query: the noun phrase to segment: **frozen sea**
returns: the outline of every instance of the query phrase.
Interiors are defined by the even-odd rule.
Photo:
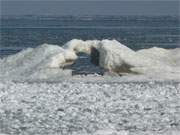
[[[58,76],[58,71],[54,71],[47,74],[50,78],[43,76],[47,69],[40,74],[46,79],[33,79],[29,76],[32,72],[34,67],[41,68],[41,63],[37,63],[40,54],[34,55],[35,50],[32,54],[26,56],[22,53],[10,57],[6,60],[2,59],[29,47],[34,48],[44,43],[62,46],[68,41],[72,39],[92,40],[96,39],[100,40],[105,39],[114,39],[124,44],[128,47],[134,50],[147,49],[154,46],[169,49],[174,49],[180,47],[180,35],[179,18],[175,16],[160,16],[156,17],[144,16],[53,16],[30,16],[7,16],[2,18],[0,30],[1,39],[0,44],[0,66],[3,70],[0,74],[0,135],[90,135],[180,135],[180,78],[177,73],[170,70],[172,74],[176,74],[176,78],[165,73],[156,74],[156,78],[147,77],[143,75],[134,76],[130,75],[124,76],[119,76],[111,73],[107,73],[102,76],[104,70],[98,66],[92,64],[89,56],[85,54],[79,54],[79,58],[74,64],[69,67],[72,71],[73,76]],[[172,64],[179,64],[178,58],[179,54],[174,54]],[[48,53],[42,56],[48,56],[49,50],[45,48]],[[55,47],[49,46],[52,51]],[[28,78],[24,80],[23,75]],[[31,48],[24,53],[31,51]],[[3,77],[6,71],[6,78]],[[31,65],[27,63],[33,61]],[[53,77],[51,73],[57,76]],[[18,73],[18,69],[22,71]],[[180,52],[178,50],[173,52]]]

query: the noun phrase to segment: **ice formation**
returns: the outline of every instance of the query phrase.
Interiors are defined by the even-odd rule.
[[[180,97],[180,48],[168,50],[156,47],[137,51],[132,50],[124,45],[115,40],[94,40],[84,41],[75,39],[68,42],[62,47],[55,45],[44,44],[34,48],[29,48],[13,55],[0,59],[0,125],[0,134],[60,134],[65,135],[69,134],[78,135],[110,135],[114,134],[121,135],[132,135],[157,134],[159,135],[180,134],[180,115],[179,111]],[[84,75],[70,77],[72,72],[64,67],[71,64],[78,58],[77,53],[82,52],[89,54],[94,62],[108,71],[125,75],[121,77],[117,76],[112,77],[105,74],[104,76],[92,75],[82,76]],[[156,82],[155,79],[162,81],[163,82]],[[163,80],[174,80],[169,82]]]
[[[54,45],[42,44],[44,45],[39,46],[36,48],[29,48],[18,53],[14,55],[12,55],[2,59],[0,62],[0,77],[6,78],[7,77],[11,77],[11,79],[16,79],[14,80],[21,78],[21,79],[26,78],[31,78],[44,79],[52,77],[56,77],[64,75],[69,75],[72,73],[68,70],[62,70],[63,67],[69,64],[73,64],[71,63],[77,58],[76,54],[72,51],[68,50],[66,50],[58,46]]]
[[[173,49],[169,50],[161,48],[154,47],[154,48],[147,49],[143,49],[138,51],[135,51],[127,47],[119,42],[115,40],[108,40],[96,41],[98,40],[84,41],[75,39],[68,42],[65,46],[65,48],[68,48],[75,51],[76,52],[84,52],[88,54],[94,53],[90,51],[94,48],[98,51],[99,55],[99,62],[98,64],[105,69],[109,71],[123,74],[126,73],[141,74],[145,74],[151,76],[156,76],[157,78],[157,73],[161,74],[162,77],[168,76],[172,78],[174,77],[179,79],[180,75],[180,48]]]
[[[169,50],[161,48],[156,47],[148,49],[144,49],[137,51],[132,50],[119,42],[115,40],[89,40],[85,41],[76,39],[73,39],[61,47],[56,45],[51,45],[45,44],[41,45],[36,48],[29,48],[18,53],[14,55],[9,56],[0,60],[0,78],[12,77],[11,79],[23,78],[30,79],[35,78],[39,79],[58,78],[64,76],[71,75],[71,70],[63,69],[64,66],[71,64],[78,58],[77,53],[82,52],[86,53],[90,55],[93,61],[100,66],[108,71],[113,72],[120,74],[132,74],[136,75],[139,74],[156,78],[156,77],[160,75],[163,77],[167,78],[167,76],[173,79],[180,79],[180,48],[173,49]]]

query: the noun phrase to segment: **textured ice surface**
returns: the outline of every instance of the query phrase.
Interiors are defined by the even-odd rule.
[[[167,83],[155,83],[157,82],[139,83],[105,82],[101,81],[97,82],[73,81],[64,81],[57,83],[26,83],[4,82],[0,82],[0,133],[4,134],[23,135],[30,135],[34,134],[47,135],[180,135],[180,83],[171,82]]]

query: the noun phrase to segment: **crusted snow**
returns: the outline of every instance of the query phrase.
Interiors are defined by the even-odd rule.
[[[0,82],[0,133],[8,135],[8,134],[29,135],[34,134],[45,135],[153,135],[176,135],[180,134],[180,83],[171,82],[167,83],[158,83],[154,82],[140,83],[121,83],[113,82],[115,83],[101,82],[84,82],[76,81],[72,82],[68,81],[63,81],[58,83],[26,83],[4,82]]]

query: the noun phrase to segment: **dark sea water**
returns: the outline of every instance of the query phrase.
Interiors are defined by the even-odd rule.
[[[68,41],[75,38],[84,40],[88,40],[99,39],[99,40],[106,39],[115,39],[135,50],[145,48],[149,48],[155,46],[165,48],[173,48],[180,47],[180,22],[179,17],[173,16],[115,16],[5,16],[1,18],[0,33],[1,37],[0,44],[0,56],[2,57],[19,52],[19,51],[28,47],[35,47],[43,43],[56,44],[61,46]],[[89,58],[82,56],[74,65],[77,71],[82,71],[82,67],[77,69],[79,63],[86,63],[84,68],[90,65]],[[98,70],[95,68],[90,68],[93,70]]]
[[[62,45],[66,42],[72,39],[76,38],[85,40],[102,39],[115,39],[133,49],[150,48],[148,47],[157,46],[165,48],[174,48],[180,46],[180,33],[180,25],[179,27],[180,22],[178,17],[172,16],[159,16],[155,17],[139,16],[80,16],[6,16],[1,19],[1,27],[0,32],[1,36],[0,49],[0,55],[6,55],[14,53],[28,47],[35,47],[41,44],[45,43]]]

